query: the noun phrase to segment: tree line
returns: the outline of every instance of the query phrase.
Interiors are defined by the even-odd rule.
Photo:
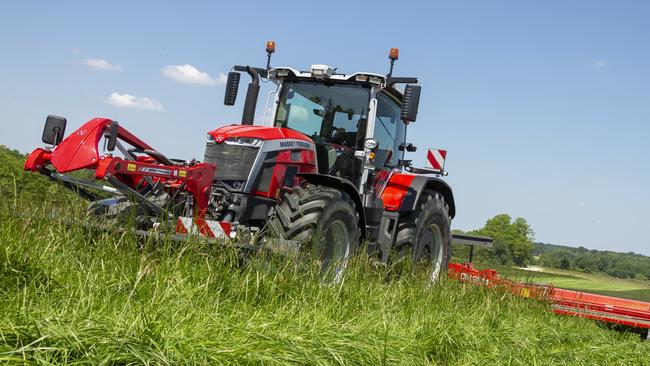
[[[590,273],[600,273],[619,278],[635,278],[641,280],[650,280],[650,257],[633,253],[621,253],[609,251],[590,250],[583,247],[578,248],[558,245],[534,242],[534,231],[524,218],[513,218],[506,214],[499,214],[488,220],[482,228],[467,233],[478,235],[493,237],[493,248],[475,248],[474,255],[476,261],[487,264],[512,265],[522,266],[537,265],[544,267],[579,271]],[[469,248],[463,245],[453,245],[453,255],[461,261],[468,257]]]
[[[583,247],[576,248],[542,243],[535,243],[535,255],[536,263],[541,266],[561,269],[576,270],[589,273],[601,273],[620,278],[635,278],[641,280],[646,280],[650,279],[650,257],[630,252],[628,253],[620,253],[609,251],[590,250]]]

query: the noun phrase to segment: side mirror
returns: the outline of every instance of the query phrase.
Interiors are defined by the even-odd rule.
[[[59,144],[63,139],[67,122],[66,118],[51,115],[47,115],[46,121],[42,136],[42,141],[46,144],[55,146]]]
[[[241,74],[238,72],[233,71],[228,73],[228,76],[225,91],[224,101],[224,105],[230,106],[234,105],[237,97],[238,90],[240,78]]]
[[[400,152],[401,151],[413,152],[417,151],[417,146],[411,143],[406,144],[402,143],[403,144],[400,144],[398,148]]]
[[[405,87],[401,109],[400,118],[405,122],[413,122],[416,120],[420,98],[421,88],[422,87],[418,85],[408,84]]]
[[[109,126],[108,130],[105,135],[107,139],[107,142],[106,149],[111,152],[114,151],[117,143],[118,131],[118,126],[119,126],[117,121],[111,121],[111,123]]]

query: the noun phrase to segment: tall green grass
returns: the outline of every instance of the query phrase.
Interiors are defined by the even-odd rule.
[[[650,342],[640,342],[638,335],[615,332],[592,321],[553,315],[544,304],[479,287],[443,280],[431,287],[422,276],[375,264],[364,255],[355,258],[344,281],[335,285],[321,285],[317,271],[293,261],[251,257],[242,264],[241,252],[195,240],[181,243],[137,239],[126,234],[111,234],[91,231],[80,225],[64,225],[65,220],[79,221],[74,207],[67,207],[53,220],[47,204],[13,209],[13,202],[0,201],[0,362],[11,364],[126,364],[309,365],[484,365],[500,364],[543,365],[555,364],[584,365],[650,365]]]

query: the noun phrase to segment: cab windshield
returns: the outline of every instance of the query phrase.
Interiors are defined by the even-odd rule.
[[[359,146],[364,139],[370,95],[370,88],[354,85],[327,85],[317,82],[299,81],[301,82],[285,82],[281,91],[274,126],[291,128],[311,137],[317,142],[343,145],[351,148]]]

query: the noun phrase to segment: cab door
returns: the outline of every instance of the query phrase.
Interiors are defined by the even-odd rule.
[[[400,156],[399,146],[404,142],[405,126],[400,117],[400,113],[401,109],[398,101],[387,93],[382,91],[378,93],[376,97],[377,103],[377,109],[375,118],[373,138],[378,141],[378,146],[375,152],[374,166],[377,171],[384,170],[392,170],[396,165]]]

